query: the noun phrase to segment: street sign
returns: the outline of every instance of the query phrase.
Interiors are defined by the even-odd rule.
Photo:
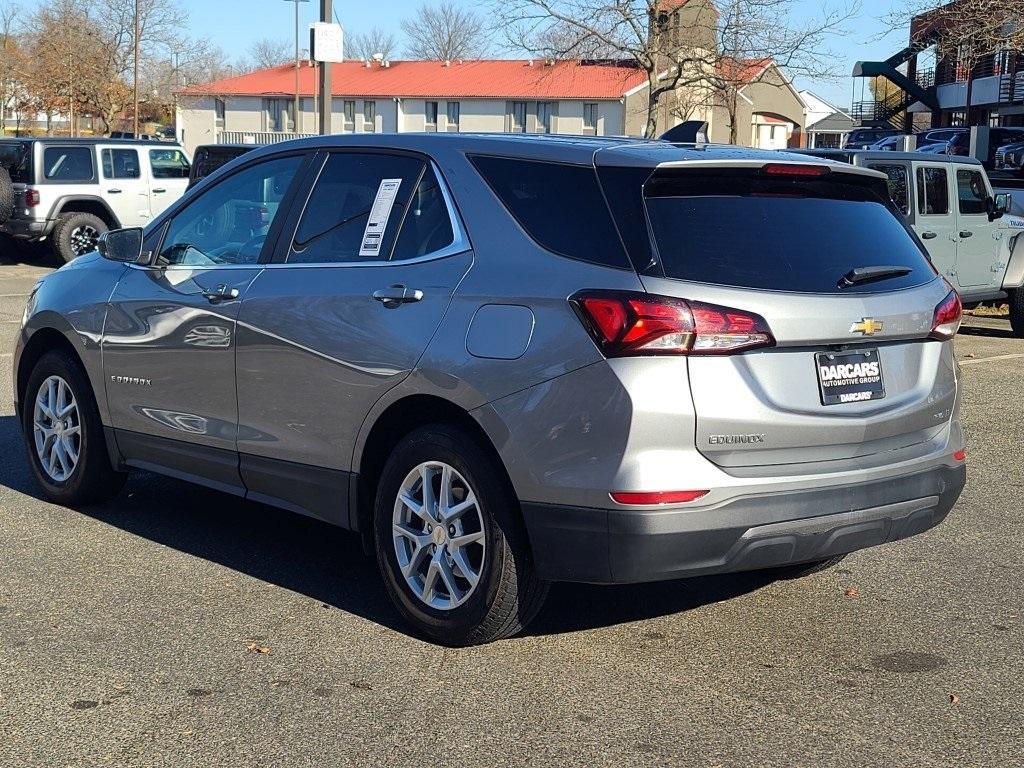
[[[343,62],[343,30],[340,24],[324,22],[317,22],[310,25],[310,56],[313,61],[322,62]]]

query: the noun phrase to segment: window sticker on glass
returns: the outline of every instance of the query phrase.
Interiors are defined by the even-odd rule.
[[[398,178],[381,180],[364,232],[359,257],[370,257],[379,255],[383,238],[402,179]]]

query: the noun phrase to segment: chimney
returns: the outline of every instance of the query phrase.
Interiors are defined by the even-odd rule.
[[[451,63],[450,60],[446,59],[443,64],[444,67],[450,67]]]
[[[371,68],[372,64],[371,60],[367,59],[364,62],[364,66],[367,68]]]
[[[385,68],[389,68],[391,64],[392,63],[388,60],[383,60],[381,65]]]
[[[532,67],[534,63],[532,58],[527,61],[527,66]]]

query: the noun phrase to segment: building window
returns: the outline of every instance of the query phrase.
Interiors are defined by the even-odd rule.
[[[540,133],[551,133],[555,132],[555,128],[554,124],[557,113],[557,102],[537,102],[537,125],[536,130]]]
[[[527,101],[512,101],[509,107],[508,128],[509,132],[522,133],[526,132]]]
[[[284,132],[291,131],[294,126],[294,102],[290,99],[276,98],[264,99],[264,114],[265,130],[272,132]]]
[[[597,131],[598,113],[598,103],[584,103],[583,108],[583,133],[596,135]]]
[[[376,101],[364,101],[363,108],[363,132],[375,132]]]
[[[354,132],[355,128],[355,100],[347,100],[343,103],[342,126],[342,132]]]
[[[456,132],[459,130],[460,114],[460,102],[456,101],[448,101],[446,106],[447,120],[447,125],[446,130],[450,132]]]
[[[226,106],[224,100],[217,98],[215,100],[215,128],[223,130],[225,126],[225,118]]]
[[[427,101],[425,104],[425,130],[429,132],[437,132],[438,110],[438,102],[434,101]]]

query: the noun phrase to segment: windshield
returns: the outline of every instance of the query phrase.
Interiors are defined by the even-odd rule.
[[[888,200],[882,199],[873,185],[819,180],[800,180],[682,174],[675,176],[656,175],[644,185],[646,210],[661,266],[666,277],[738,287],[810,293],[841,293],[889,291],[923,284],[936,276],[924,253]],[[847,285],[842,278],[853,270],[882,266],[897,268],[887,279]]]

